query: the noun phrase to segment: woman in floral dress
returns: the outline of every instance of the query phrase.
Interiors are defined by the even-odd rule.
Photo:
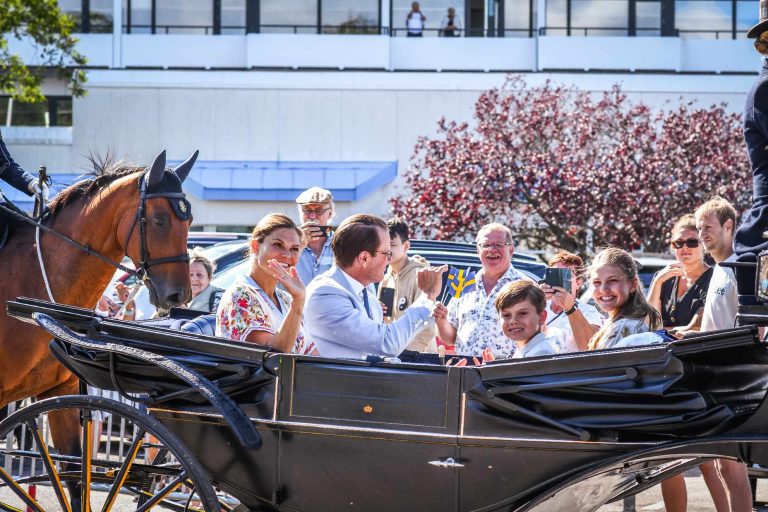
[[[261,219],[253,231],[251,243],[251,268],[249,274],[240,276],[223,294],[217,313],[216,335],[235,340],[252,342],[283,352],[302,354],[316,354],[313,344],[306,338],[302,324],[302,315],[305,299],[305,288],[298,276],[295,267],[304,245],[302,233],[290,218],[281,214],[270,214]],[[277,288],[278,283],[282,285],[284,291]]]

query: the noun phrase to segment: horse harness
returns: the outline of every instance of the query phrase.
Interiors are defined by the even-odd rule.
[[[40,234],[41,230],[56,236],[90,256],[94,256],[114,267],[135,277],[151,287],[151,282],[147,277],[147,270],[151,267],[166,263],[189,262],[189,254],[185,253],[163,258],[151,259],[148,251],[147,234],[146,200],[156,198],[167,198],[176,216],[181,220],[189,220],[191,216],[191,206],[184,193],[171,191],[164,184],[165,180],[156,186],[159,190],[148,193],[147,172],[139,180],[139,204],[136,215],[124,245],[127,248],[134,230],[139,226],[140,246],[139,244],[140,261],[138,267],[134,270],[90,248],[90,246],[81,244],[41,223],[42,218],[35,220],[22,213],[14,208],[10,208],[5,204],[0,203],[0,209],[36,227],[36,242],[38,259],[46,289],[51,302],[56,302],[53,296],[42,257],[40,245]]]
[[[176,216],[181,220],[185,221],[191,219],[191,205],[183,192],[160,191],[147,194],[147,179],[144,175],[140,179],[140,201],[136,216],[124,245],[126,251],[137,223],[139,227],[140,245],[140,260],[138,268],[132,274],[142,281],[146,277],[147,271],[150,267],[166,263],[189,262],[189,256],[187,252],[169,257],[150,259],[147,240],[146,200],[156,198],[167,198]]]

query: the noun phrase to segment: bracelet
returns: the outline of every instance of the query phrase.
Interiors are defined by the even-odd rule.
[[[565,311],[564,312],[566,316],[569,316],[579,309],[578,306],[578,302],[574,302],[574,304],[569,310]]]

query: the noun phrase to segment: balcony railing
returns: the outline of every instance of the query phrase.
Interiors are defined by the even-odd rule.
[[[585,27],[573,26],[569,27],[555,26],[540,27],[538,33],[542,36],[615,36],[631,37],[633,36],[642,37],[662,36],[660,28],[642,28],[638,27],[634,29],[635,33],[633,35],[628,27]],[[671,36],[676,37],[680,37],[714,39],[741,39],[746,38],[746,30],[742,30],[738,31],[718,29],[699,29],[695,30],[679,29],[675,29]]]

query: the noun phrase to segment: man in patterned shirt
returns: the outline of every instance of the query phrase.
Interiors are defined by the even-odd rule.
[[[438,302],[433,311],[440,338],[447,345],[455,345],[456,355],[481,356],[484,349],[490,348],[496,358],[511,358],[515,351],[515,344],[508,339],[502,331],[494,304],[499,292],[506,284],[523,279],[531,280],[512,266],[512,259],[514,248],[511,231],[505,226],[496,222],[481,227],[476,239],[478,253],[482,266],[476,277],[476,287],[472,291],[461,294],[459,298],[451,300],[448,307]]]

